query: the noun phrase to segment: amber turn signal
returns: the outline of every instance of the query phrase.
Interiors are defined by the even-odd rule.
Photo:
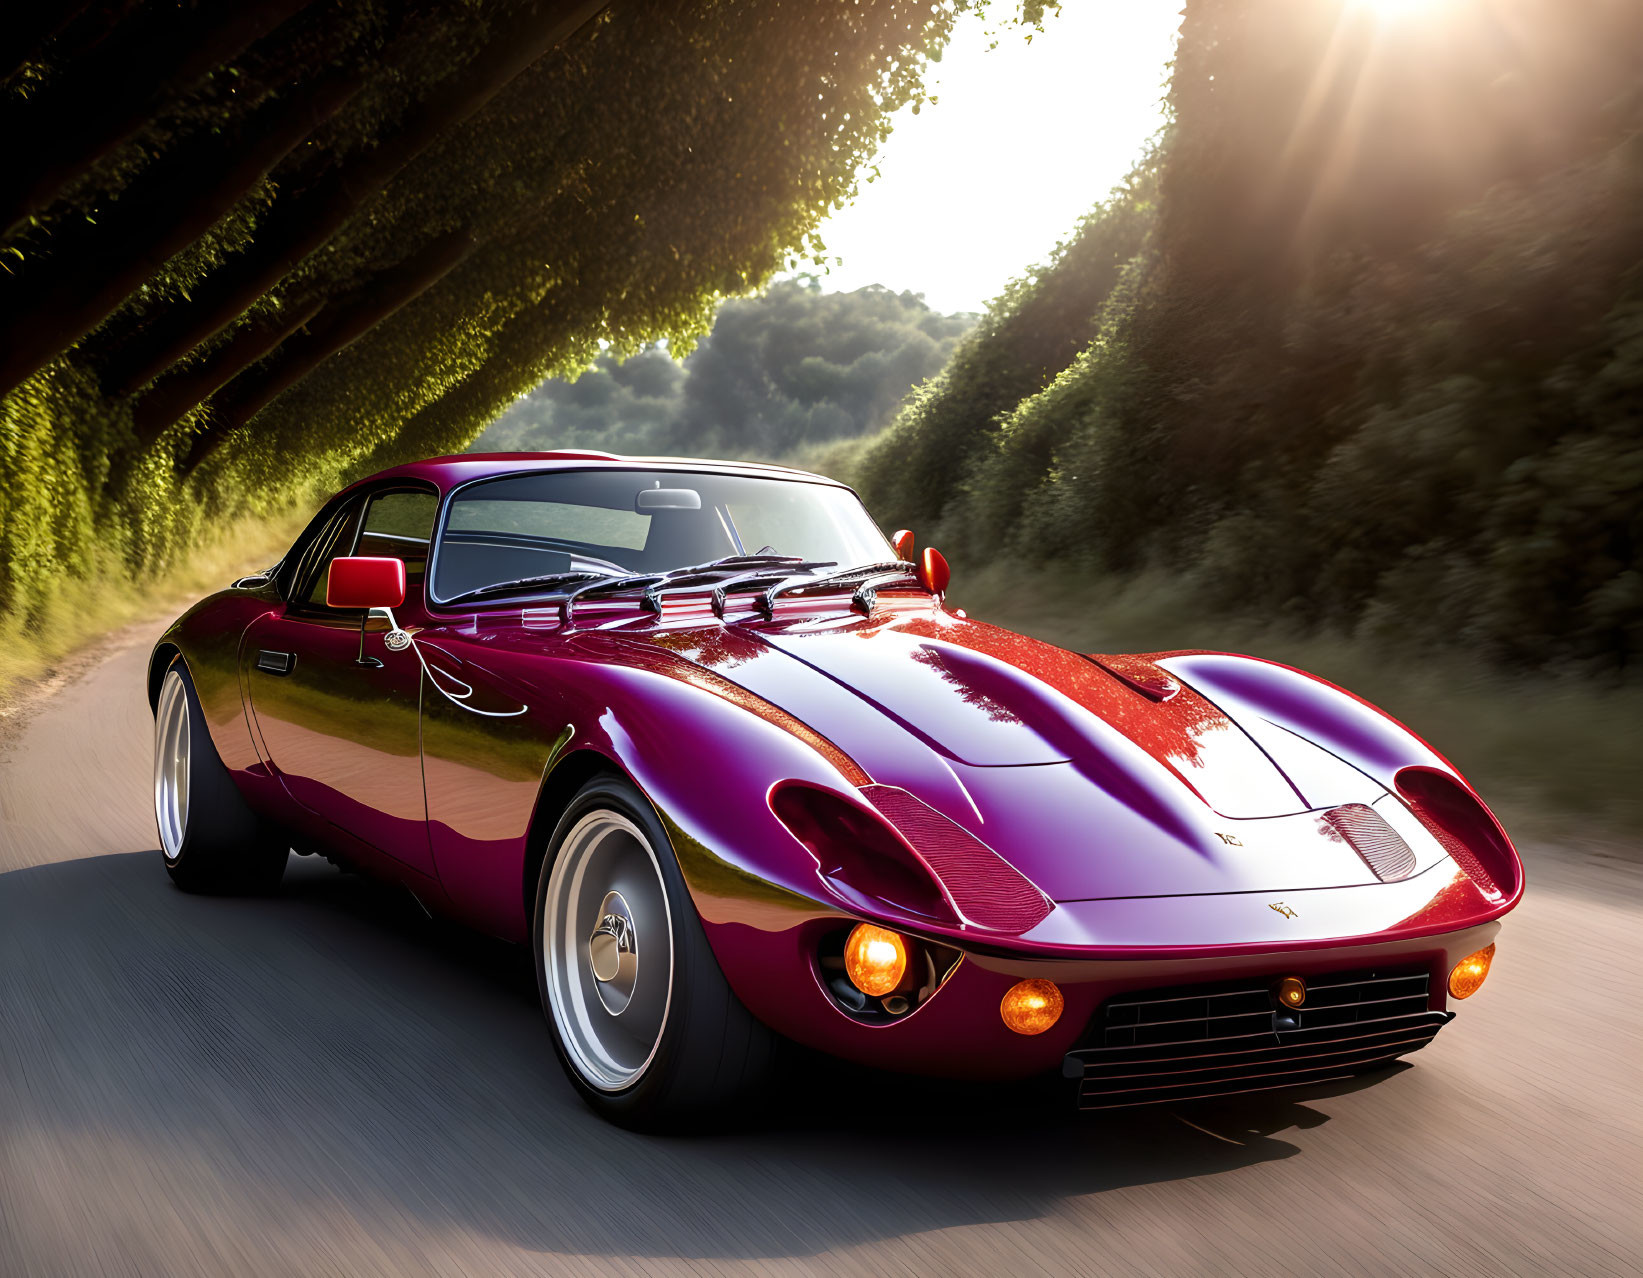
[[[1454,967],[1449,976],[1448,986],[1450,994],[1457,999],[1466,999],[1480,988],[1487,977],[1496,947],[1491,944],[1486,948],[1469,955]]]
[[[1006,992],[1000,1004],[1001,1018],[1010,1030],[1023,1035],[1036,1035],[1047,1031],[1056,1024],[1064,1008],[1064,999],[1057,985],[1047,980],[1034,978],[1020,981]]]
[[[1289,976],[1282,979],[1278,987],[1277,994],[1280,1002],[1289,1008],[1297,1008],[1303,1005],[1308,994],[1304,980],[1297,976]]]
[[[844,952],[846,973],[855,987],[870,996],[879,997],[893,993],[900,984],[907,968],[907,948],[903,938],[895,932],[872,924],[863,923],[857,925],[847,937]]]

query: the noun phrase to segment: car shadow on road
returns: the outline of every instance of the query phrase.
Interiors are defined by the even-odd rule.
[[[1063,1201],[1148,1183],[1221,1174],[1303,1152],[1289,1136],[1328,1121],[1307,1102],[1377,1082],[1384,1074],[1308,1091],[1079,1118],[1030,1089],[981,1088],[887,1076],[794,1052],[779,1075],[773,1101],[709,1134],[658,1139],[614,1129],[588,1112],[559,1070],[537,1007],[530,958],[515,948],[425,919],[408,900],[308,859],[294,859],[282,894],[258,901],[189,897],[170,886],[156,851],[56,863],[0,874],[0,1111],[50,1141],[99,1136],[140,1158],[164,1184],[208,1181],[217,1210],[275,1222],[341,1207],[361,1229],[387,1231],[409,1214],[436,1231],[471,1230],[534,1252],[695,1259],[806,1256],[896,1236],[971,1224],[1041,1218]]]

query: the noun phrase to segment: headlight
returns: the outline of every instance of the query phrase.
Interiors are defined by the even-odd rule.
[[[1045,1032],[1056,1024],[1064,1008],[1064,999],[1057,985],[1048,980],[1034,978],[1020,981],[1006,992],[1000,1006],[1000,1014],[1007,1027],[1016,1033],[1029,1036]]]
[[[873,924],[861,923],[852,930],[845,944],[844,954],[846,974],[857,989],[870,996],[881,997],[893,993],[900,985],[907,971],[908,955],[905,940],[894,931]]]
[[[1465,999],[1480,989],[1488,974],[1496,946],[1491,945],[1462,959],[1450,972],[1448,984],[1449,992],[1455,999]]]

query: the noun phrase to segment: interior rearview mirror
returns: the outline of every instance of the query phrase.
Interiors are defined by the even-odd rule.
[[[640,513],[658,510],[701,510],[701,497],[699,491],[688,489],[666,489],[658,487],[640,490],[635,500],[635,509]]]

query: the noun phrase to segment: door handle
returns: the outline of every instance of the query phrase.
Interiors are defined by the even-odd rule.
[[[297,658],[295,653],[266,650],[259,650],[255,663],[256,669],[278,676],[287,676],[294,670]]]

